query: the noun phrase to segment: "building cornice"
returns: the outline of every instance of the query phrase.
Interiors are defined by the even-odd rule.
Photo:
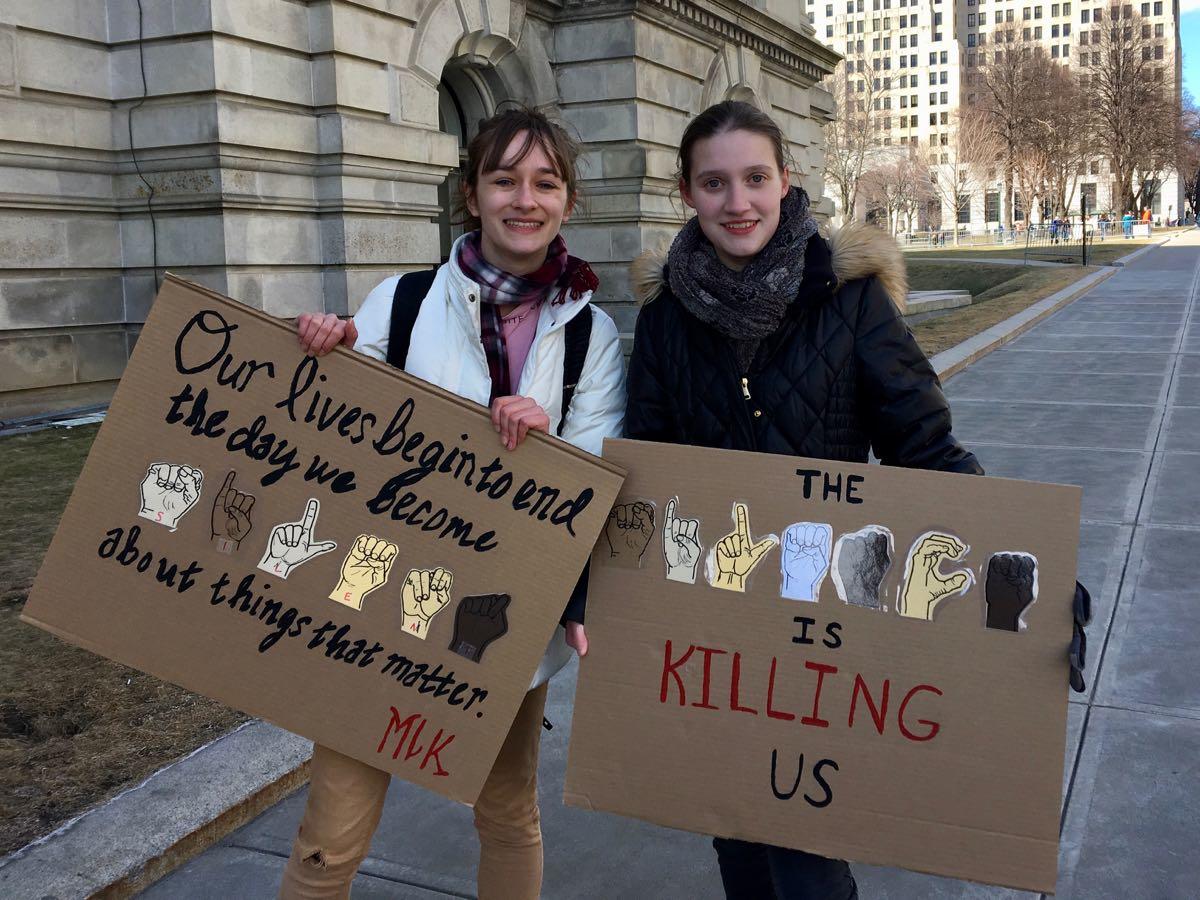
[[[811,33],[799,31],[738,0],[561,0],[561,6],[540,0],[538,13],[557,7],[552,17],[556,23],[585,21],[589,19],[629,15],[638,15],[667,23],[679,24],[696,33],[746,47],[756,53],[764,63],[777,65],[815,83],[834,71],[842,56],[818,41]]]

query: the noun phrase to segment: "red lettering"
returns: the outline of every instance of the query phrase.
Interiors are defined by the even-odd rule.
[[[777,664],[777,658],[772,656],[767,696],[767,715],[772,718],[786,720],[795,720],[795,715],[785,711],[778,711],[773,708],[773,697]]]
[[[443,730],[439,729],[424,757],[419,767],[422,771],[432,758],[436,768],[434,775],[444,777],[450,774],[441,766],[439,753],[446,748],[455,738],[454,734],[449,734],[443,742],[442,740]]]
[[[812,714],[802,718],[801,723],[805,725],[812,725],[824,728],[829,726],[829,722],[819,717],[819,705],[824,676],[828,674],[836,674],[839,669],[835,666],[805,661],[805,669],[818,672],[816,688],[814,692]]]
[[[740,671],[741,653],[735,652],[733,656],[730,699],[730,709],[733,711],[740,711],[752,714],[757,716],[758,712],[755,708],[740,706],[739,701],[740,677]]]
[[[417,742],[427,720],[422,718],[414,733],[409,741],[409,747],[404,756],[406,762],[424,751],[424,747],[418,747]],[[397,747],[396,753],[393,758],[397,758],[399,753],[399,747]]]
[[[694,645],[690,645],[687,651],[675,662],[671,662],[672,642],[668,639],[665,644],[664,659],[664,665],[661,682],[660,703],[666,703],[668,695],[668,675],[674,678],[679,691],[679,705],[684,707],[686,690],[677,670],[685,664],[696,649]]]
[[[931,740],[940,731],[940,724],[926,719],[917,719],[918,724],[930,727],[929,731],[922,736],[918,736],[909,730],[906,726],[904,717],[906,708],[909,702],[918,692],[925,691],[931,692],[939,696],[943,695],[942,691],[931,685],[921,684],[912,688],[904,698],[900,705],[898,715],[898,724],[903,735],[910,740],[917,742]]]
[[[404,743],[407,739],[415,720],[421,717],[417,714],[412,714],[408,718],[401,720],[399,711],[394,707],[390,707],[391,717],[384,735],[377,749],[377,753],[383,753],[389,738],[394,731],[401,735],[393,758],[397,758]]]
[[[881,706],[877,708],[868,690],[865,682],[860,674],[856,674],[852,695],[849,717],[848,727],[853,728],[856,706],[860,691],[864,698],[877,731],[881,736],[884,732],[890,687],[890,679],[883,679]]]
[[[726,651],[718,649],[702,647],[696,647],[704,656],[703,669],[702,692],[701,702],[690,704],[694,707],[715,710],[719,707],[710,704],[711,660],[714,655],[724,655]]]

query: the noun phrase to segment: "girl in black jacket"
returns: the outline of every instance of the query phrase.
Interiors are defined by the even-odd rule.
[[[935,372],[901,318],[906,289],[903,261],[896,243],[877,229],[862,225],[841,230],[828,242],[818,234],[804,189],[790,185],[781,130],[770,118],[745,102],[725,102],[707,109],[689,124],[681,140],[679,185],[683,200],[697,212],[675,239],[665,259],[645,256],[634,265],[635,288],[645,302],[639,317],[629,371],[626,436],[637,439],[864,463],[871,449],[883,464],[982,474],[978,460],[952,437],[950,411]],[[788,849],[716,837],[714,841],[727,897],[749,900],[852,900],[858,893],[847,863]]]

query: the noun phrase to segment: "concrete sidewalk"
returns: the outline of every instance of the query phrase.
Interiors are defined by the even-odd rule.
[[[990,475],[1079,484],[1085,489],[1079,573],[1098,604],[1090,639],[1090,693],[1072,697],[1058,897],[1195,897],[1200,879],[1200,803],[1200,613],[1191,566],[1200,556],[1200,316],[1194,315],[1200,278],[1200,235],[1193,233],[1149,251],[1020,338],[971,366],[948,382],[958,436],[978,454]],[[544,735],[540,775],[546,850],[545,898],[720,898],[714,855],[705,838],[562,806],[561,797],[575,668],[553,681],[548,716],[556,727]],[[394,781],[382,824],[353,891],[356,898],[473,897],[476,844],[470,811]],[[271,809],[142,894],[153,900],[272,898],[304,803],[303,791]],[[854,866],[863,898],[1024,897],[1031,895],[887,869]]]

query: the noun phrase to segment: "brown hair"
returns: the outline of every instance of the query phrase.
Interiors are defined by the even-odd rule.
[[[789,160],[784,135],[773,119],[749,103],[729,100],[709,107],[694,118],[684,130],[679,149],[679,177],[685,182],[690,182],[693,149],[697,142],[731,131],[743,130],[767,137],[773,144],[776,162],[781,173],[785,171]]]
[[[503,165],[517,165],[537,146],[545,152],[565,185],[569,204],[577,200],[578,188],[577,162],[581,151],[579,143],[561,126],[551,121],[542,113],[523,105],[498,112],[481,123],[477,134],[469,141],[460,181],[460,195],[455,204],[455,217],[468,231],[481,228],[480,220],[470,213],[465,201],[476,189],[480,175],[499,169]],[[507,160],[504,156],[513,140],[523,132],[526,136],[514,158]]]

